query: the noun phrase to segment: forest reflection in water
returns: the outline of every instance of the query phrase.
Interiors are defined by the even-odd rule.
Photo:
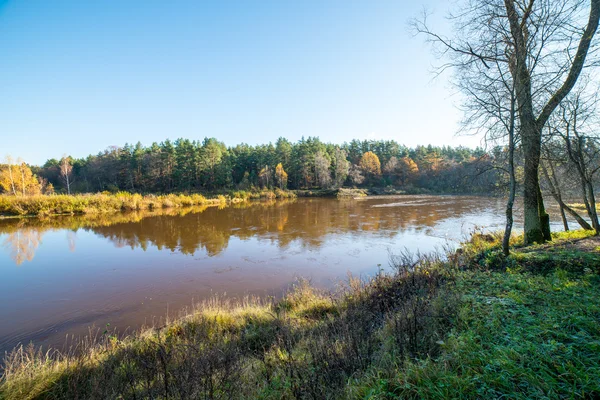
[[[80,216],[64,216],[41,219],[35,218],[0,220],[0,234],[4,236],[3,247],[17,266],[32,260],[47,231],[65,230],[66,247],[72,252],[76,251],[77,231],[82,230],[92,232],[111,241],[117,247],[139,248],[146,250],[149,246],[192,255],[203,249],[208,256],[216,256],[227,248],[231,236],[241,239],[256,237],[271,240],[282,248],[297,240],[307,247],[318,248],[326,235],[333,233],[377,232],[379,236],[392,237],[407,230],[416,231],[430,230],[444,220],[460,218],[464,213],[479,214],[484,218],[469,225],[489,223],[497,225],[498,221],[489,213],[496,208],[497,199],[474,197],[407,196],[403,198],[380,198],[340,201],[332,199],[315,199],[285,200],[238,203],[227,207],[209,207],[205,206],[112,214],[96,214]],[[451,240],[460,240],[468,230],[465,226],[456,226],[451,230],[440,232],[429,232],[436,236],[444,235]]]
[[[179,310],[193,302],[219,294],[235,297],[250,295],[278,295],[299,277],[307,277],[317,286],[332,287],[349,273],[356,275],[372,274],[387,266],[389,253],[406,249],[428,252],[445,245],[455,246],[477,225],[496,230],[503,227],[503,200],[494,198],[449,196],[402,196],[341,200],[320,198],[241,203],[225,207],[197,207],[128,213],[0,220],[0,305],[0,320],[9,322],[0,325],[0,352],[20,343],[62,344],[66,333],[85,334],[90,325],[101,327],[108,323],[119,329],[135,328]]]

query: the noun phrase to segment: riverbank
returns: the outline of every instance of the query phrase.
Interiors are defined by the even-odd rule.
[[[451,398],[459,392],[466,398],[496,398],[509,393],[512,398],[553,397],[592,397],[600,395],[600,255],[598,238],[585,231],[556,235],[553,243],[543,246],[515,247],[512,256],[503,258],[497,237],[479,234],[445,261],[434,255],[417,260],[409,255],[394,257],[392,273],[379,275],[364,283],[353,279],[335,293],[321,292],[302,281],[280,300],[249,299],[238,304],[221,298],[202,304],[192,313],[163,327],[148,329],[121,339],[106,330],[92,340],[83,341],[70,352],[41,354],[27,348],[14,351],[8,358],[0,386],[0,399],[51,398],[143,398],[147,397],[268,398],[394,398]]]
[[[227,195],[218,194],[208,198],[200,194],[188,194],[149,195],[133,194],[128,192],[68,195],[51,195],[17,196],[0,195],[0,217],[9,217],[67,215],[80,215],[129,211],[149,211],[161,209],[209,205],[221,205],[240,202],[250,199],[261,199],[292,198],[296,197],[294,193],[277,189],[247,192],[243,191],[232,192]]]
[[[299,197],[330,197],[342,199],[359,198],[369,196],[388,196],[411,195],[460,195],[481,196],[481,193],[466,193],[438,192],[420,188],[410,187],[406,187],[402,189],[398,189],[393,187],[371,187],[367,188],[347,188],[325,189],[297,190],[291,191]],[[490,193],[485,196],[491,195]]]
[[[348,198],[346,199],[354,198],[365,197],[369,195],[368,189],[358,189],[338,188],[336,189],[326,189],[304,190],[295,190],[294,193],[299,197],[318,197],[341,198]]]
[[[423,190],[402,190],[390,188],[370,188],[366,189],[348,188],[304,190],[284,190],[276,189],[242,190],[210,193],[205,195],[197,193],[193,194],[171,194],[161,195],[149,194],[145,195],[127,192],[65,195],[46,195],[18,196],[0,195],[0,218],[11,217],[44,217],[62,215],[83,215],[135,211],[144,211],[195,206],[208,206],[234,204],[250,200],[294,199],[298,197],[305,197],[351,199],[373,196],[432,194]]]

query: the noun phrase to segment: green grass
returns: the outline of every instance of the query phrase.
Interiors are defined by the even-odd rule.
[[[275,190],[266,189],[240,190],[234,191],[229,194],[232,199],[240,199],[244,200],[253,199],[293,199],[297,197],[295,192],[287,190],[282,190],[278,188],[273,189]]]
[[[108,332],[82,344],[74,353],[45,355],[26,348],[17,349],[6,361],[6,369],[0,385],[0,399],[124,398],[288,398],[358,398],[362,399],[423,398],[509,399],[598,398],[600,394],[600,267],[595,237],[584,231],[557,235],[553,244],[523,247],[515,236],[513,252],[509,257],[502,256],[497,235],[477,235],[459,251],[448,255],[447,261],[433,255],[418,260],[406,254],[393,258],[394,273],[378,275],[365,282],[353,279],[335,293],[319,291],[302,281],[280,300],[249,299],[241,304],[219,299],[201,305],[195,312],[162,328],[148,329],[122,339]]]
[[[549,276],[540,276],[518,273],[482,272],[460,272],[455,288],[462,296],[453,329],[445,339],[440,357],[398,365],[392,362],[389,369],[376,367],[362,378],[354,380],[352,391],[359,398],[393,398],[397,396],[405,398],[513,398],[517,399],[546,398],[593,398],[600,395],[600,288],[596,274],[569,279],[567,271],[557,270]]]

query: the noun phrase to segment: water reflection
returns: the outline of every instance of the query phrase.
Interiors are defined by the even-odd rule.
[[[344,201],[332,199],[307,199],[246,203],[225,207],[197,207],[117,214],[0,220],[0,304],[11,304],[0,308],[0,321],[10,321],[0,325],[0,352],[11,348],[19,342],[61,345],[66,333],[85,334],[89,325],[103,326],[107,323],[119,329],[134,328],[190,305],[193,298],[197,301],[217,294],[232,296],[281,294],[298,276],[309,278],[316,286],[331,287],[350,273],[357,275],[374,273],[388,262],[388,252],[406,248],[428,252],[450,240],[459,240],[476,224],[495,230],[503,227],[503,200],[478,197],[405,196]]]
[[[8,252],[10,257],[18,267],[25,261],[32,261],[35,255],[35,252],[41,242],[42,236],[42,232],[35,228],[29,227],[19,228],[7,235],[6,239],[4,239],[3,244],[4,249]]]
[[[88,231],[107,239],[118,248],[126,247],[147,250],[149,246],[162,250],[192,255],[203,250],[210,258],[219,255],[227,248],[232,237],[245,240],[253,237],[269,241],[284,249],[291,243],[297,241],[304,247],[316,249],[320,247],[327,236],[335,233],[356,234],[362,232],[370,232],[378,236],[391,238],[399,233],[430,231],[443,220],[459,218],[466,214],[475,214],[490,222],[496,207],[490,204],[493,200],[477,198],[412,196],[399,199],[369,199],[353,201],[341,201],[330,199],[306,199],[239,203],[226,208],[208,207],[197,207],[117,214],[100,214],[88,216],[72,216],[42,219],[8,220],[0,221],[0,233],[8,234],[3,245],[17,266],[32,260],[45,232],[60,229],[66,230],[67,245],[70,252],[76,251],[77,230]],[[451,232],[456,237],[456,225]]]

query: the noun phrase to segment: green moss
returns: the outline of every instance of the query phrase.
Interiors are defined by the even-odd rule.
[[[554,232],[553,231],[552,236],[553,240],[571,240],[582,239],[590,237],[595,236],[595,231],[591,230],[587,230],[579,229],[581,230]]]

